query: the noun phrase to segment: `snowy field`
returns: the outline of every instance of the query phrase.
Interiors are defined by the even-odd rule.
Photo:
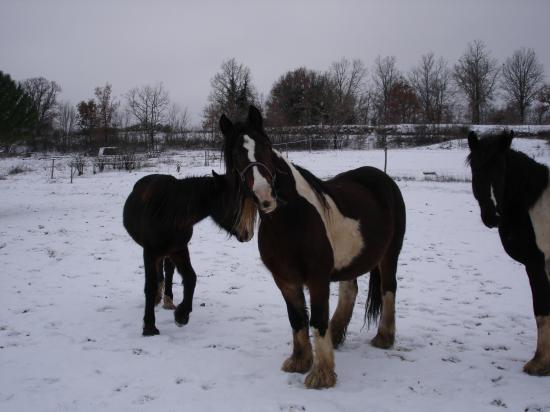
[[[260,260],[255,239],[245,245],[229,238],[208,219],[197,225],[190,245],[192,261],[198,276],[194,307],[189,324],[180,329],[174,324],[172,312],[157,308],[156,314],[161,336],[141,337],[144,300],[141,249],[129,238],[122,225],[122,206],[136,179],[155,171],[183,176],[208,174],[212,167],[204,167],[201,151],[179,154],[184,167],[178,175],[174,164],[165,163],[133,173],[108,171],[94,176],[89,172],[69,183],[65,162],[59,162],[53,181],[50,177],[49,159],[5,159],[0,161],[0,271],[0,411],[392,411],[550,411],[550,378],[531,377],[522,372],[523,364],[535,354],[536,332],[527,277],[522,266],[505,256],[496,231],[483,227],[469,183],[423,181],[424,171],[459,180],[468,180],[469,172],[464,163],[467,152],[462,141],[428,148],[389,151],[389,174],[399,177],[408,212],[407,233],[398,271],[396,345],[388,351],[368,345],[376,330],[362,327],[368,277],[359,278],[360,292],[345,344],[335,354],[338,385],[328,390],[305,390],[302,375],[280,372],[281,363],[291,352],[291,333],[282,296]],[[289,153],[290,159],[324,178],[361,165],[383,166],[382,151],[342,151],[338,152]],[[513,145],[550,165],[550,150],[542,140],[516,140]],[[14,164],[30,169],[24,173],[8,175]],[[335,307],[337,288],[334,284],[331,305]],[[175,296],[181,296],[181,285],[174,286]]]

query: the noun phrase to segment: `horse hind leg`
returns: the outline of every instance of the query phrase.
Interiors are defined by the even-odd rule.
[[[173,280],[173,275],[175,270],[175,266],[169,257],[165,257],[164,262],[164,289],[163,304],[163,308],[169,310],[175,310],[176,308],[173,302],[173,294],[172,290]]]
[[[534,265],[527,267],[533,299],[534,312],[537,325],[537,346],[535,354],[533,358],[525,364],[523,370],[530,375],[543,376],[550,376],[550,282],[547,277],[547,270],[541,265]]]
[[[143,336],[159,335],[159,331],[155,325],[155,316],[154,309],[159,285],[158,280],[158,270],[160,257],[149,251],[144,249],[145,286],[144,288],[145,296],[145,311],[143,321]]]
[[[162,300],[164,288],[165,288],[165,280],[163,272],[163,260],[162,258],[157,261],[156,265],[157,281],[158,282],[157,291],[155,299],[155,306],[159,304]]]
[[[389,256],[384,258],[380,264],[378,269],[371,272],[371,277],[370,288],[379,287],[380,295],[377,296],[379,302],[373,302],[374,305],[378,304],[381,309],[377,334],[371,341],[372,345],[379,348],[387,349],[393,346],[395,338],[395,297],[397,284],[396,281],[397,257]]]
[[[348,281],[339,281],[339,294],[337,307],[330,322],[330,328],[333,345],[335,349],[344,342],[346,336],[346,332],[353,313],[353,309],[358,292],[357,279],[355,279]]]

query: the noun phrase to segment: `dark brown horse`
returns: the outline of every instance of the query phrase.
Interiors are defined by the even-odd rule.
[[[130,235],[143,249],[145,276],[145,307],[143,335],[155,335],[159,333],[155,325],[154,305],[159,303],[162,297],[162,265],[164,261],[167,274],[165,284],[165,307],[172,308],[171,280],[173,272],[173,263],[182,277],[184,289],[183,300],[175,310],[175,320],[179,327],[187,323],[191,312],[196,276],[189,257],[188,243],[192,237],[194,225],[208,216],[212,217],[215,223],[241,241],[248,241],[253,237],[256,209],[252,201],[243,195],[234,176],[218,175],[213,172],[213,177],[193,177],[177,179],[169,175],[149,175],[142,178],[136,183],[125,204],[123,214],[124,226]]]
[[[377,168],[365,167],[345,172],[327,181],[322,181],[306,170],[291,163],[273,149],[264,129],[261,115],[257,109],[250,107],[247,122],[234,124],[224,116],[220,119],[221,130],[225,137],[225,157],[227,172],[237,173],[244,188],[257,205],[260,212],[258,243],[262,260],[270,271],[285,300],[293,335],[293,353],[282,365],[283,371],[305,373],[312,369],[304,381],[308,388],[332,387],[337,380],[334,368],[333,347],[342,343],[352,314],[357,292],[357,277],[370,271],[369,297],[367,302],[369,320],[380,320],[378,331],[372,342],[375,347],[388,348],[393,345],[395,333],[395,301],[397,264],[405,232],[406,220],[405,206],[399,188],[391,178]],[[339,298],[337,307],[329,324],[329,304],[330,282],[339,282]],[[305,285],[309,289],[311,313],[309,321],[303,289]],[[309,336],[309,324],[313,329],[315,350],[313,354]]]
[[[497,227],[503,247],[508,255],[524,265],[529,279],[533,301],[533,308],[538,330],[537,345],[535,355],[524,367],[525,372],[532,375],[550,375],[550,172],[547,166],[539,163],[522,153],[510,148],[513,137],[513,132],[492,136],[479,140],[475,133],[471,131],[468,140],[471,153],[468,158],[472,173],[472,187],[474,195],[479,204],[483,223],[490,228]]]

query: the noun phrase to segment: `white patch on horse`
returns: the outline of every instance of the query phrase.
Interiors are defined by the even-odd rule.
[[[496,209],[498,205],[497,202],[494,190],[494,188],[491,184],[490,187],[490,191],[491,199],[495,207]],[[498,211],[497,214],[498,216]]]
[[[299,195],[306,199],[317,211],[325,227],[327,237],[333,250],[334,264],[334,269],[339,270],[349,265],[355,257],[359,255],[364,246],[363,238],[360,231],[360,221],[346,217],[342,214],[333,200],[329,195],[324,195],[328,205],[328,210],[324,208],[313,189],[297,169],[278,152],[274,151],[278,156],[286,162],[291,171],[296,183],[296,189]]]
[[[549,177],[549,183],[539,197],[536,202],[529,211],[530,216],[536,239],[536,243],[538,247],[545,256],[546,266],[546,274],[550,283],[550,204],[550,175]]]
[[[391,335],[395,335],[395,296],[393,292],[388,291],[384,294],[383,298],[381,319],[380,324],[380,328]]]
[[[272,195],[272,190],[269,183],[259,171],[257,166],[252,166],[253,178],[253,185],[252,190],[260,202],[260,204],[266,200],[271,205],[263,210],[268,213],[272,211],[276,208],[276,202]],[[247,135],[243,135],[243,146],[247,151],[248,160],[252,163],[257,162],[255,155],[255,141]]]
[[[334,356],[332,339],[329,327],[327,329],[324,336],[321,336],[319,332],[316,328],[312,328],[313,329],[314,343],[315,352],[314,361],[314,367],[325,369],[334,370]]]

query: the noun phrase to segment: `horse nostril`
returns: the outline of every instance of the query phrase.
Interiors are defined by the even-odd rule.
[[[268,201],[263,201],[261,204],[262,208],[267,208],[272,204]]]

